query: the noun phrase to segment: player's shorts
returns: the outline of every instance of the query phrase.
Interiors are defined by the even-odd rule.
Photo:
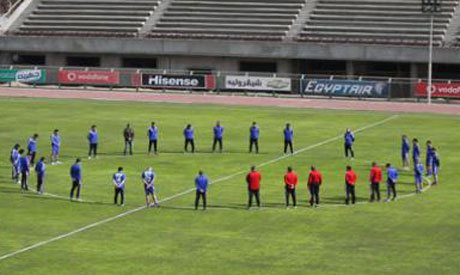
[[[58,146],[52,146],[52,154],[54,155],[58,155],[60,150],[60,147]]]
[[[422,179],[423,181],[422,176],[415,176],[415,183],[417,184],[422,183]]]
[[[429,157],[431,158],[427,158],[426,161],[426,166],[432,166],[433,164],[433,158]]]
[[[14,166],[13,164],[13,170],[15,174],[18,174],[20,169],[20,168],[19,164],[15,164]]]
[[[146,196],[149,195],[154,195],[154,187],[148,187],[150,188],[145,188],[145,192]]]
[[[407,152],[403,152],[402,155],[402,159],[407,160],[409,159],[409,153]]]

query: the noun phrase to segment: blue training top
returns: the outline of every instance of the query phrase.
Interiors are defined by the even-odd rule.
[[[420,157],[420,149],[419,145],[414,143],[413,146],[412,154],[413,160],[419,159]]]
[[[216,126],[213,128],[214,136],[214,137],[218,139],[222,139],[223,137],[224,128],[221,126]]]
[[[42,177],[45,176],[46,165],[45,165],[44,161],[40,161],[36,164],[35,169],[36,172],[38,177]]]
[[[206,176],[204,175],[198,175],[195,179],[195,185],[197,190],[199,191],[206,192],[207,190],[208,184],[208,180]]]
[[[37,146],[37,142],[34,138],[30,138],[28,144],[28,150],[31,152],[36,152]]]
[[[58,135],[52,134],[51,137],[51,142],[53,147],[60,147],[61,143],[60,136]]]
[[[389,180],[393,181],[391,182],[396,182],[398,178],[399,174],[398,176],[398,171],[394,168],[393,167],[389,167],[387,171],[388,179]]]
[[[30,167],[28,157],[26,156],[21,156],[19,159],[19,170],[22,172],[28,172],[30,171]]]
[[[96,131],[91,131],[93,130],[89,131],[88,136],[88,140],[90,144],[97,144],[98,142],[98,132]]]
[[[118,172],[114,174],[112,178],[113,182],[117,185],[118,188],[124,189],[126,180],[126,175],[122,172]]]
[[[70,175],[73,180],[78,181],[80,182],[82,179],[82,175],[81,171],[82,169],[80,164],[74,164],[73,166],[72,164],[70,171]]]
[[[252,126],[250,129],[250,138],[253,139],[258,139],[260,134],[260,131],[258,126]]]
[[[187,126],[184,130],[184,137],[189,140],[195,139],[194,138],[194,132],[193,127],[187,128]]]
[[[349,131],[347,131],[344,136],[345,142],[346,145],[351,146],[353,143],[355,139],[353,132]]]
[[[158,139],[158,129],[155,125],[154,127],[150,127],[148,131],[148,135],[150,141],[151,140],[153,141]]]
[[[292,141],[293,139],[293,128],[291,127],[286,127],[283,132],[284,134],[284,139],[287,141]]]
[[[405,155],[409,153],[410,151],[410,145],[408,140],[407,139],[403,139],[402,144],[401,151],[402,149],[402,154]]]

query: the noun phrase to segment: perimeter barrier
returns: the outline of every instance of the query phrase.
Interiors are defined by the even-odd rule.
[[[426,79],[396,78],[377,76],[318,75],[302,74],[304,75],[261,73],[231,72],[197,71],[183,71],[148,69],[107,68],[56,67],[36,66],[0,66],[0,85],[11,87],[35,87],[85,89],[131,90],[137,92],[146,92],[154,90],[169,91],[228,93],[261,94],[275,96],[283,95],[288,96],[312,97],[313,96],[326,97],[375,98],[386,99],[409,98],[426,98],[428,86]],[[451,99],[460,98],[460,83],[445,79],[435,79],[432,86],[432,96],[435,97]]]

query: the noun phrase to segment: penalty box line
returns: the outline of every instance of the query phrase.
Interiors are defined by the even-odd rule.
[[[4,260],[29,251],[66,238],[106,223],[122,218],[140,211],[146,208],[146,205],[126,211],[122,213],[102,220],[85,226],[69,232],[44,241],[39,242],[10,253],[0,256],[0,261]],[[306,151],[316,148],[343,138],[342,134],[315,144],[305,147],[294,152],[294,154],[286,155],[264,162],[258,165],[258,167],[263,167],[280,161]],[[359,133],[368,129],[376,127],[399,117],[398,115],[394,115],[382,120],[362,127],[355,130],[355,133]],[[163,203],[188,194],[196,190],[195,188],[192,188],[163,199],[158,202]],[[247,169],[219,178],[210,183],[214,184],[225,181],[245,173]]]

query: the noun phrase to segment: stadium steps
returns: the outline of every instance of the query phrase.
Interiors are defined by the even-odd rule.
[[[316,4],[317,0],[308,0],[302,9],[299,13],[298,17],[296,19],[293,23],[290,29],[285,38],[285,40],[290,41],[294,40],[299,34],[309,18],[311,11]]]
[[[288,0],[284,1],[268,0],[171,0],[167,8],[151,30],[150,37],[159,37],[164,36],[171,37],[216,38],[257,39],[264,37],[268,39],[279,40],[283,39],[289,31],[293,22],[296,20],[299,13],[305,5],[306,0]]]
[[[445,39],[445,46],[450,47],[460,47],[460,5],[456,7],[454,14],[446,32]]]
[[[161,0],[155,10],[151,15],[146,21],[142,28],[140,28],[139,33],[139,37],[140,37],[144,38],[148,36],[153,27],[159,20],[163,15],[167,8],[170,4],[172,0]]]
[[[327,42],[344,41],[350,39],[355,43],[362,39],[364,44],[373,39],[380,41],[386,40],[400,44],[424,43],[428,44],[430,28],[429,17],[421,12],[421,1],[417,0],[390,0],[386,1],[374,0],[317,0],[316,4],[298,37],[299,41],[319,41],[323,40]],[[442,45],[449,25],[459,3],[459,0],[444,0],[441,12],[435,15],[434,34],[434,40],[436,45]]]
[[[137,36],[140,30],[159,4],[159,0],[127,0],[123,1],[109,0],[39,0],[35,8],[23,21],[21,25],[17,28],[16,33],[23,34],[36,34],[45,33],[48,35],[53,33],[60,34],[62,33],[80,35],[87,33],[115,35],[120,34],[126,34],[130,36]]]

